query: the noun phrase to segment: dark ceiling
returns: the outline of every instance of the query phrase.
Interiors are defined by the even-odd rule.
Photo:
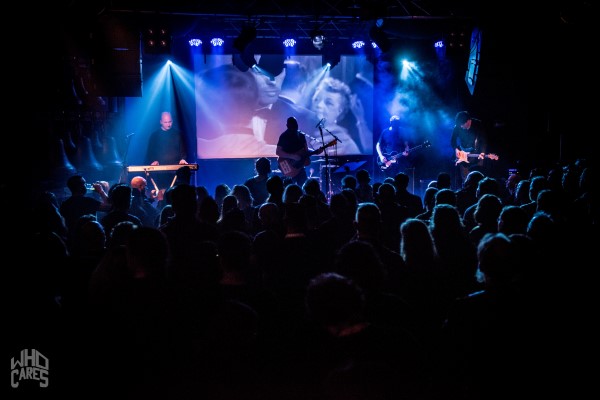
[[[312,30],[319,27],[330,40],[365,38],[378,19],[383,23],[382,28],[390,39],[413,39],[438,37],[456,34],[469,34],[473,25],[491,25],[509,33],[522,34],[515,29],[531,24],[541,23],[572,25],[591,16],[591,5],[585,1],[560,1],[551,6],[524,9],[522,1],[510,0],[477,1],[473,0],[323,0],[241,0],[193,1],[173,0],[167,1],[91,0],[86,2],[66,1],[58,4],[47,5],[48,10],[37,9],[45,19],[49,11],[57,17],[43,22],[56,26],[61,25],[86,35],[90,28],[99,24],[109,25],[116,21],[124,21],[128,27],[137,27],[141,33],[148,26],[169,28],[173,39],[187,38],[193,36],[207,37],[217,34],[226,39],[237,37],[245,25],[256,26],[257,38],[277,39],[290,35],[298,39],[309,38]]]
[[[383,21],[382,29],[392,37],[410,37],[442,33],[452,30],[466,29],[466,25],[478,15],[479,9],[466,6],[469,2],[459,1],[453,6],[439,0],[419,1],[379,0],[334,0],[328,1],[300,0],[292,2],[280,0],[258,1],[223,0],[212,2],[202,1],[194,2],[177,0],[165,2],[116,0],[112,1],[92,1],[81,4],[70,2],[60,9],[66,23],[90,26],[89,22],[101,21],[105,19],[119,18],[139,24],[142,29],[149,25],[159,25],[169,27],[174,38],[219,34],[224,38],[237,37],[244,25],[256,26],[257,38],[280,38],[288,34],[300,39],[309,37],[312,30],[319,27],[330,39],[351,39],[366,35],[377,20]]]

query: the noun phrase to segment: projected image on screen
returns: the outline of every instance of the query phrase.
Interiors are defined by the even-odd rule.
[[[373,151],[372,121],[373,117],[373,73],[372,66],[364,57],[352,56],[342,56],[339,64],[329,71],[323,70],[321,56],[292,56],[288,58],[278,55],[256,55],[257,66],[244,72],[233,65],[231,55],[215,55],[195,58],[195,86],[197,152],[199,159],[275,157],[275,150],[280,134],[285,131],[287,117],[294,116],[298,121],[300,130],[304,132],[310,149],[317,149],[337,139],[336,144],[328,148],[332,155],[371,155]]]

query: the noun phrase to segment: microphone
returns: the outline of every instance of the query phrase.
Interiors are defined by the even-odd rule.
[[[315,127],[316,128],[320,127],[325,122],[325,118],[322,118]]]

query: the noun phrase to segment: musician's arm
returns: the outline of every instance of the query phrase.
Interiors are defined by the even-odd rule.
[[[379,158],[382,163],[385,163],[387,160],[383,153],[381,149],[380,143],[379,140],[376,144],[376,150],[378,154]]]
[[[102,203],[100,207],[101,212],[102,211],[106,211],[110,210],[111,206],[107,193],[106,193],[104,185],[100,182],[94,182],[92,185],[96,193],[100,196]]]

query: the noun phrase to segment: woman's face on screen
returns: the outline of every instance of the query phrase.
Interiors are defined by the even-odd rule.
[[[344,105],[343,96],[341,93],[331,92],[325,90],[321,90],[316,92],[313,98],[313,109],[319,118],[325,118],[327,122],[331,124],[336,123],[340,116],[344,110],[343,103]]]

